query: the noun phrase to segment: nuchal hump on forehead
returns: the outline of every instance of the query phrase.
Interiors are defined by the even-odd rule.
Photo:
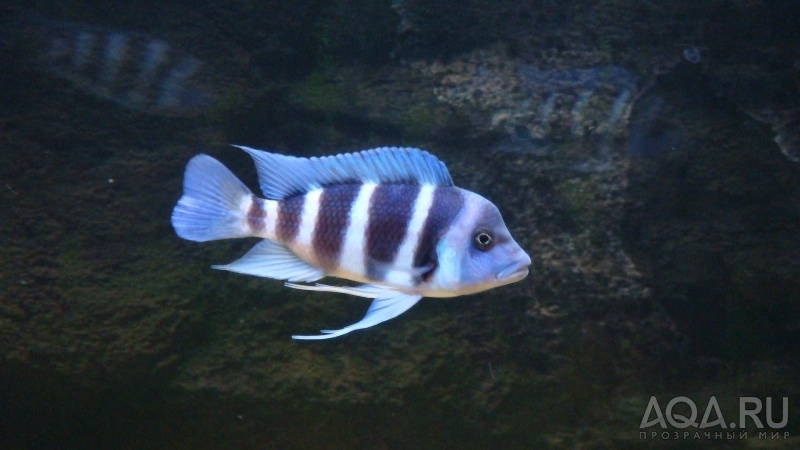
[[[172,212],[172,224],[179,236],[187,240],[202,241],[243,237],[256,237],[264,239],[239,260],[213,268],[288,281],[285,286],[305,290],[345,293],[374,299],[364,318],[356,323],[338,330],[323,330],[321,335],[295,335],[294,339],[327,339],[372,326],[400,315],[424,297],[451,297],[479,292],[521,280],[527,276],[531,259],[511,236],[496,206],[478,194],[455,187],[446,166],[433,155],[419,149],[390,147],[316,158],[302,158],[266,152],[246,147],[238,147],[251,155],[256,165],[263,198],[256,196],[221,163],[208,155],[196,155],[187,165],[184,181],[184,193]],[[364,283],[355,287],[308,284],[327,276]]]

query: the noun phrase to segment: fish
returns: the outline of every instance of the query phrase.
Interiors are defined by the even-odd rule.
[[[209,109],[218,95],[207,81],[208,75],[201,60],[162,39],[137,32],[117,30],[75,22],[46,19],[28,14],[22,14],[3,31],[3,41],[17,53],[17,59],[52,77],[64,80],[83,93],[110,101],[132,110],[148,114],[167,116],[195,116]]]
[[[304,290],[347,294],[374,299],[361,321],[337,330],[322,330],[320,335],[293,335],[293,339],[308,340],[328,339],[373,326],[399,316],[425,297],[453,297],[472,294],[519,281],[527,277],[531,258],[512,237],[496,205],[475,193],[456,187],[444,163],[426,151],[413,148],[386,147],[322,157],[303,158],[267,152],[243,146],[236,146],[249,154],[255,162],[263,198],[258,197],[218,160],[202,153],[189,160],[184,174],[183,193],[172,212],[171,223],[178,237],[197,242],[254,236],[263,239],[241,258],[229,264],[211,266],[216,269],[286,281],[284,286]],[[364,284],[356,286],[337,286],[315,283],[326,276]]]

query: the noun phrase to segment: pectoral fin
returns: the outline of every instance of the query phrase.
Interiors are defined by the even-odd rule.
[[[370,298],[375,298],[363,319],[356,323],[338,330],[321,330],[323,334],[314,336],[300,335],[294,335],[292,339],[305,340],[315,340],[328,339],[341,336],[355,330],[368,328],[396,317],[414,306],[423,296],[408,294],[392,290],[381,286],[371,285],[364,285],[356,287],[341,287],[322,285],[309,286],[286,283],[287,286],[299,289],[345,293]]]
[[[413,287],[417,286],[424,281],[427,281],[432,273],[436,268],[436,262],[431,258],[426,264],[420,267],[408,267],[396,266],[390,263],[375,261],[370,261],[369,263],[379,275],[375,277],[392,286],[400,286]]]

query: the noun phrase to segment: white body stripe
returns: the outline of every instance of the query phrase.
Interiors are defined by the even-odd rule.
[[[362,185],[350,209],[350,220],[349,225],[345,234],[339,258],[337,271],[341,272],[345,272],[357,277],[363,277],[366,273],[366,238],[367,228],[369,221],[369,212],[370,200],[377,186],[376,184],[371,183],[367,183]]]
[[[182,60],[175,64],[160,84],[160,94],[156,105],[156,109],[167,109],[179,105],[181,91],[185,88],[184,83],[198,71],[202,63],[194,58],[190,57]]]
[[[102,81],[102,87],[111,93],[114,87],[114,83],[116,78],[122,61],[125,56],[126,48],[128,41],[128,37],[120,33],[114,33],[109,36],[106,45],[103,64]]]
[[[306,193],[298,232],[296,236],[293,244],[299,248],[304,249],[309,255],[313,255],[312,241],[320,206],[320,199],[323,192],[321,188],[317,188]]]
[[[141,65],[139,74],[137,78],[137,84],[142,84],[149,85],[149,84],[164,60],[169,47],[167,43],[159,40],[153,40],[148,42],[143,61]]]
[[[264,200],[264,204],[266,212],[266,220],[264,232],[264,236],[259,236],[269,239],[276,240],[276,227],[278,216],[279,206],[279,202],[274,200],[270,200],[266,199],[268,200]]]
[[[133,105],[142,105],[147,99],[147,92],[155,83],[159,68],[165,61],[166,53],[169,48],[165,42],[158,40],[153,40],[148,43],[140,69],[140,71],[136,79],[135,86],[129,97],[129,102]]]
[[[252,208],[253,200],[253,195],[245,195],[241,198],[237,214],[240,218],[240,223],[241,229],[243,234],[248,235],[255,235],[248,222],[247,217],[248,212]]]
[[[409,222],[405,236],[397,252],[391,268],[386,274],[385,282],[390,285],[408,287],[414,287],[415,283],[414,277],[415,273],[413,266],[415,252],[418,246],[423,227],[427,218],[433,202],[433,196],[436,186],[428,184],[423,184],[414,203],[413,212]]]
[[[80,32],[76,39],[74,52],[71,61],[72,69],[76,71],[81,70],[88,63],[95,41],[95,35],[87,32]]]

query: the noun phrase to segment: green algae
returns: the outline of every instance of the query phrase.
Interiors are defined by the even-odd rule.
[[[582,224],[590,224],[595,220],[597,203],[596,192],[591,183],[581,179],[565,179],[555,188],[560,195],[561,203],[570,218],[577,221]]]
[[[298,84],[295,93],[294,97],[300,106],[304,109],[321,113],[332,116],[345,110],[347,98],[342,90],[338,86],[335,80],[332,79],[330,73],[319,71],[315,71],[304,78],[303,82]]]

